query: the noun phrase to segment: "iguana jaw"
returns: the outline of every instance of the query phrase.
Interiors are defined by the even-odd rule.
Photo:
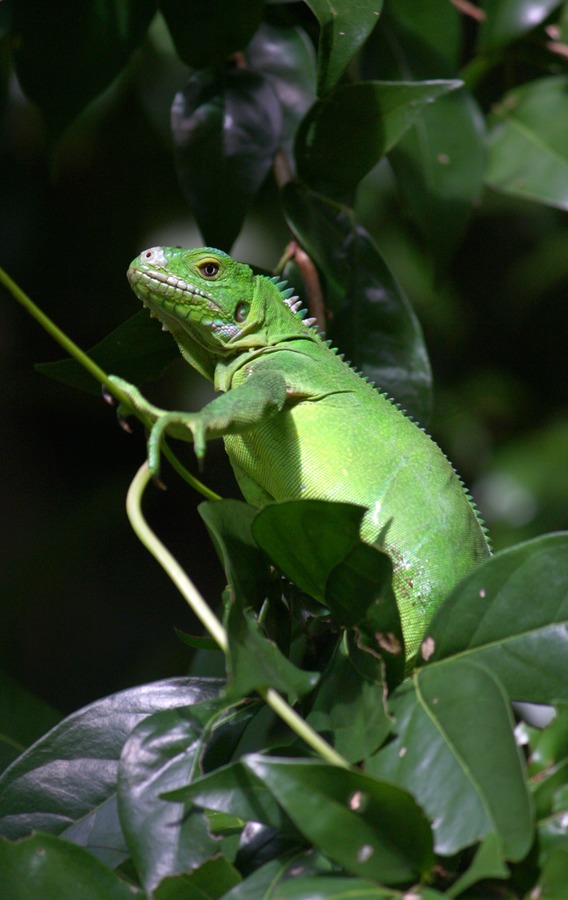
[[[148,266],[143,267],[139,263],[128,268],[127,276],[133,290],[145,306],[150,309],[150,314],[160,319],[165,329],[174,332],[182,330],[190,332],[195,338],[195,324],[200,323],[208,329],[218,327],[223,324],[220,320],[223,316],[223,311],[211,295],[194,285],[173,274]]]

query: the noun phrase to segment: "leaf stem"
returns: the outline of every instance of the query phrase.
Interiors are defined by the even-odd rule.
[[[136,474],[129,488],[126,505],[128,517],[134,531],[142,543],[167,573],[193,611],[225,654],[229,651],[229,643],[226,630],[175,558],[160,540],[147,523],[142,511],[142,497],[147,486],[152,477],[148,464],[144,462]],[[328,762],[334,765],[348,768],[348,763],[295,712],[279,693],[271,688],[262,688],[257,691],[261,697],[284,722],[320,756]]]

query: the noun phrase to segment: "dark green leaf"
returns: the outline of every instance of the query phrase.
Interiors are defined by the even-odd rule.
[[[205,501],[198,506],[199,512],[208,530],[224,570],[227,581],[235,597],[248,606],[257,606],[265,597],[269,582],[268,562],[256,544],[251,532],[251,524],[258,510],[242,501],[229,499],[218,501]]]
[[[318,46],[318,95],[323,95],[336,85],[348,65],[374,28],[379,18],[384,0],[328,0],[305,0],[318,20],[320,27],[320,34]]]
[[[9,900],[29,900],[34,897],[43,900],[57,900],[61,898],[80,898],[84,900],[126,900],[146,897],[138,888],[121,880],[110,870],[85,850],[51,835],[40,833],[13,844],[0,839],[0,870],[2,874],[2,895]]]
[[[258,512],[252,524],[252,533],[257,543],[285,575],[314,598],[324,602],[327,578],[332,570],[360,540],[359,533],[361,521],[365,511],[363,507],[341,503],[330,503],[318,500],[304,500],[271,503]]]
[[[319,676],[317,672],[304,672],[289,661],[277,647],[262,634],[260,627],[252,611],[242,609],[234,605],[230,607],[226,622],[229,640],[229,653],[227,661],[228,677],[227,696],[233,698],[246,696],[254,690],[272,688],[289,697],[291,703],[295,703],[298,698],[311,691],[317,683]]]
[[[455,81],[427,81],[419,83],[370,81],[341,86],[313,106],[304,119],[298,132],[295,151],[299,175],[314,189],[340,198],[355,190],[359,182],[385,153],[389,152],[407,130],[431,103],[444,94],[461,86],[461,82]]]
[[[568,699],[568,682],[566,678],[566,664],[568,645],[568,533],[558,533],[540,537],[500,552],[473,570],[452,592],[436,613],[428,629],[428,648],[434,652],[428,657],[430,662],[447,660],[459,656],[474,660],[494,671],[512,699],[543,703]]]
[[[504,863],[503,842],[497,833],[491,832],[485,836],[480,845],[471,864],[446,893],[449,897],[457,897],[471,886],[485,880],[494,878],[501,879],[507,879],[510,873],[508,866]]]
[[[407,792],[390,784],[357,772],[328,765],[312,760],[296,761],[253,755],[242,759],[243,765],[263,783],[309,841],[354,874],[392,884],[397,884],[427,873],[433,865],[432,838],[426,817]]]
[[[534,29],[544,21],[554,9],[562,5],[561,0],[484,0],[483,5],[484,16],[479,32],[479,45],[482,52],[494,50],[508,43]]]
[[[554,813],[555,799],[559,791],[560,791],[568,785],[568,758],[564,758],[562,761],[549,768],[546,772],[541,774],[532,784],[532,791],[537,818],[542,819]]]
[[[520,755],[513,736],[513,723],[508,702],[501,686],[490,672],[470,662],[459,660],[445,666],[435,666],[421,671],[395,691],[389,702],[395,718],[396,737],[367,762],[366,771],[400,784],[412,792],[432,820],[437,853],[450,855],[483,839],[486,835],[496,832],[502,840],[506,859],[521,860],[529,849],[533,836],[531,805]]]
[[[420,116],[389,155],[401,195],[420,231],[423,241],[433,253],[438,266],[446,268],[463,236],[475,202],[481,197],[485,164],[485,127],[482,113],[472,95],[464,88],[440,99]],[[423,42],[421,35],[407,30],[407,22],[402,24],[396,20],[396,5],[373,41],[374,78],[417,80],[448,77],[448,66],[431,47]]]
[[[568,883],[568,849],[564,848],[558,848],[554,850],[546,861],[541,872],[537,883],[532,890],[531,895],[539,900],[560,900],[566,896],[566,886]]]
[[[61,719],[61,715],[47,704],[27,691],[7,675],[0,673],[0,772],[28,746],[56,724]]]
[[[554,719],[542,730],[534,730],[534,736],[530,746],[529,767],[529,775],[535,775],[542,772],[565,758],[568,748],[568,703],[559,703],[557,707],[557,713]]]
[[[230,55],[245,48],[261,21],[264,8],[264,0],[214,0],[191,0],[190,6],[183,0],[160,0],[160,9],[165,19],[180,58],[188,65],[197,69],[213,67],[225,62]]]
[[[359,651],[349,645],[345,637],[339,644],[329,667],[324,675],[314,703],[307,718],[309,724],[332,744],[339,754],[353,764],[371,755],[381,745],[391,730],[391,721],[387,715],[384,700],[384,690],[380,675],[380,667],[376,665],[377,677],[373,680],[364,676],[356,665],[353,658]]]
[[[239,232],[249,203],[270,170],[282,137],[282,111],[271,80],[249,70],[235,68],[217,74],[208,70],[194,73],[185,88],[176,95],[172,108],[172,127],[176,152],[178,174],[182,189],[196,218],[206,244],[228,251]],[[203,179],[203,171],[209,174]]]
[[[494,190],[568,210],[568,134],[563,125],[568,113],[568,76],[558,76],[539,79],[514,89],[508,93],[490,118],[489,155],[486,183]]]
[[[169,364],[179,357],[179,350],[170,335],[164,333],[157,322],[150,319],[146,311],[141,310],[113,331],[105,338],[88,351],[88,355],[109,374],[117,374],[135,384],[158,378]],[[57,362],[37,364],[35,368],[42,374],[100,397],[100,384],[74,359],[65,359]]]
[[[207,739],[220,710],[218,702],[206,701],[192,706],[155,713],[135,727],[126,741],[121,754],[117,786],[120,817],[130,854],[146,890],[151,893],[165,877],[190,872],[218,852],[218,844],[210,835],[206,819],[200,810],[162,799],[162,794],[184,786],[201,774],[201,760]]]
[[[174,678],[126,690],[96,702],[69,716],[23,753],[0,777],[0,834],[14,839],[37,829],[58,833],[76,821],[96,815],[98,809],[114,795],[118,762],[125,740],[137,723],[158,710],[169,709],[194,703],[216,696],[222,683],[215,679]]]
[[[276,900],[330,900],[377,900],[400,900],[400,893],[379,887],[376,883],[355,877],[349,878],[338,876],[303,877],[301,874],[280,883],[272,897]]]
[[[242,882],[242,878],[237,870],[223,856],[207,861],[189,874],[178,875],[165,878],[153,893],[154,900],[219,900],[232,888]]]
[[[64,3],[44,3],[39,0],[18,0],[12,7],[12,27],[16,66],[19,80],[26,94],[41,108],[52,136],[56,137],[90,101],[103,91],[124,67],[131,53],[141,42],[156,11],[156,0],[134,0],[126,5],[120,0],[109,0],[103,4],[95,0],[84,0],[73,9],[71,22],[69,7]]]
[[[399,25],[412,34],[419,43],[428,47],[441,62],[430,71],[438,77],[441,71],[458,71],[462,54],[463,31],[462,27],[463,16],[455,5],[444,0],[420,0],[420,13],[417,14],[416,0],[397,0],[396,4],[390,4],[389,14],[394,14]]]
[[[198,779],[184,787],[166,795],[166,799],[178,802],[191,802],[205,809],[226,813],[244,820],[263,823],[281,831],[285,834],[295,836],[297,832],[290,819],[262,782],[244,763],[245,757],[237,762],[230,764]]]
[[[423,426],[428,425],[431,403],[431,372],[420,324],[407,299],[385,264],[368,234],[356,221],[351,210],[297,184],[289,183],[282,193],[283,207],[291,227],[324,276],[326,284],[326,300],[334,314],[332,340],[363,373],[383,391],[392,396]]]
[[[304,30],[300,28],[280,28],[264,23],[258,30],[246,49],[246,57],[250,68],[269,79],[279,100],[283,118],[282,129],[282,147],[291,158],[292,144],[298,124],[315,99],[316,77],[314,50]]]

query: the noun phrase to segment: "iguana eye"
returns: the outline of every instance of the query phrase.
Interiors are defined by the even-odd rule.
[[[208,261],[199,266],[202,275],[207,278],[214,278],[217,274],[219,270],[219,265],[214,262]]]
[[[236,322],[243,323],[246,319],[248,315],[249,311],[249,304],[245,302],[241,302],[236,306],[234,317]]]

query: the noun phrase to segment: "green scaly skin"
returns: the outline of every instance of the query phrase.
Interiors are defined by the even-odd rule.
[[[133,290],[176,340],[183,358],[214,384],[220,395],[197,413],[167,412],[150,405],[134,387],[116,379],[133,404],[155,422],[149,441],[150,466],[157,471],[162,433],[193,441],[199,459],[204,456],[207,439],[222,436],[240,488],[248,502],[259,507],[273,500],[314,498],[354,503],[367,508],[360,535],[369,543],[379,539],[394,561],[394,589],[401,616],[407,659],[413,658],[430,617],[443,598],[472,567],[490,555],[485,530],[470,499],[446,457],[426,433],[346,363],[321,338],[291,292],[277,279],[253,274],[252,269],[215,249],[152,248],[141,253],[132,263],[127,274]]]

